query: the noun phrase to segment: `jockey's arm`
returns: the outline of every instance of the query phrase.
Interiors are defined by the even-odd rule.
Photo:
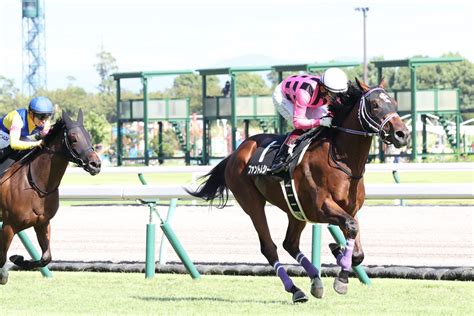
[[[311,98],[310,94],[305,90],[301,89],[296,92],[296,96],[294,104],[293,117],[293,124],[296,129],[301,129],[305,130],[313,128],[319,126],[319,119],[308,119],[306,115],[306,111]]]
[[[10,127],[10,145],[12,149],[17,150],[25,150],[33,148],[37,146],[41,145],[42,141],[24,141],[20,139],[21,135],[21,130],[23,126],[23,121],[22,121],[20,116],[19,115],[12,117],[12,123]]]

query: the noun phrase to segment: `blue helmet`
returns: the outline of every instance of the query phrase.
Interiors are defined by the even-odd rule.
[[[29,104],[29,110],[34,113],[41,114],[53,114],[54,110],[54,107],[51,101],[46,97],[39,96],[32,99]]]

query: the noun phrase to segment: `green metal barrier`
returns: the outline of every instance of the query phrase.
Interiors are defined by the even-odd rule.
[[[394,180],[397,184],[401,182],[399,174],[397,170],[392,170],[392,175],[394,179]],[[401,199],[399,200],[400,202],[400,206],[406,206],[405,200]]]
[[[159,252],[159,256],[158,260],[159,264],[166,264],[166,252],[167,244],[166,242],[167,238],[165,234],[163,234],[162,239],[161,237]],[[171,220],[175,212],[176,207],[170,207],[168,210],[167,215],[165,221],[167,223],[171,223]]]
[[[319,272],[320,277],[321,275],[321,243],[322,229],[320,224],[313,224],[312,227],[312,262],[318,270]]]
[[[169,221],[176,207],[177,199],[171,199],[169,207],[167,219],[164,222],[156,208],[156,201],[149,201],[141,200],[142,203],[148,205],[150,213],[146,231],[146,254],[145,277],[149,279],[153,278],[155,271],[155,225],[153,222],[153,213],[157,216],[160,221],[160,227],[182,262],[193,279],[198,279],[201,277],[198,271],[195,267],[193,263],[189,258],[186,252],[170,225]],[[139,173],[138,175],[141,182],[145,185],[148,184],[144,178],[143,174]]]
[[[20,231],[20,232],[16,234],[18,235],[21,241],[29,254],[33,260],[37,261],[41,259],[41,257],[37,251],[34,247],[31,241],[25,232],[26,231]],[[43,276],[49,278],[53,276],[51,271],[50,271],[48,267],[42,267],[44,268],[40,268],[40,271]],[[0,221],[0,229],[2,229],[3,225],[2,221],[1,223]]]

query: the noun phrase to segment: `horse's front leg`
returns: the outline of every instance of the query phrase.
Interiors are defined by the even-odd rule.
[[[360,230],[356,237],[352,255],[352,267],[355,267],[361,264],[364,259],[365,256],[361,245],[360,236]],[[336,243],[330,243],[330,248],[332,252],[336,259],[343,253],[343,247]],[[346,238],[348,238],[346,232],[343,231],[344,234]]]
[[[51,262],[50,239],[50,225],[49,220],[45,223],[34,227],[37,237],[37,239],[42,251],[42,255],[40,260],[25,260],[23,256],[19,255],[10,256],[10,260],[16,265],[24,269],[31,269],[40,268],[44,267]]]
[[[42,255],[39,263],[39,267],[43,267],[50,263],[52,259],[50,246],[51,228],[50,221],[47,221],[45,224],[36,226],[34,227],[37,237],[40,246],[42,251]]]
[[[344,250],[340,252],[336,252],[335,249],[332,249],[336,257],[337,264],[341,267],[341,271],[334,281],[334,288],[337,293],[342,294],[346,294],[348,289],[349,278],[349,272],[352,265],[352,256],[354,252],[354,249],[359,231],[359,226],[356,219],[344,211],[344,210],[331,200],[328,200],[323,204],[322,209],[329,223],[335,225],[339,226],[346,236],[346,244]]]
[[[4,224],[0,232],[0,284],[3,285],[8,282],[8,271],[5,265],[7,257],[7,253],[12,241],[14,234],[13,228],[9,225]]]
[[[352,256],[352,267],[354,267],[360,265],[364,259],[365,256],[361,245],[360,236],[360,230],[355,239],[355,244]]]

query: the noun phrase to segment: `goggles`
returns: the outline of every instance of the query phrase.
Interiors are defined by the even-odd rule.
[[[51,118],[52,114],[50,113],[34,113],[34,117],[38,119],[39,120],[46,120],[50,118]]]

